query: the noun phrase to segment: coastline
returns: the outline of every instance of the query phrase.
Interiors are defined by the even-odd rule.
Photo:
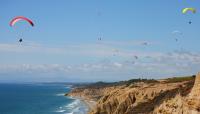
[[[70,96],[66,96],[69,97],[73,99],[80,100],[87,108],[87,114],[93,109],[95,108],[93,107],[95,107],[97,102],[93,100],[87,99],[82,97]]]
[[[87,99],[83,100],[83,101],[88,107],[88,112],[90,112],[93,108],[94,110],[94,108],[96,105],[96,101],[90,100],[85,100]]]
[[[90,85],[72,89],[70,92],[65,94],[65,95],[79,100],[84,106],[86,105],[88,106],[84,108],[88,108],[83,114],[96,114],[107,113],[112,114],[116,113],[119,114],[123,114],[124,112],[132,114],[144,113],[146,114],[157,113],[155,114],[171,113],[173,109],[177,112],[190,111],[196,110],[198,113],[199,106],[198,102],[191,105],[191,100],[187,101],[189,95],[191,91],[190,90],[196,91],[196,89],[192,89],[195,84],[195,78],[192,76],[188,76],[186,77],[182,77],[170,78],[166,79],[161,82],[156,80],[147,80],[135,79],[116,83],[112,85],[106,86],[102,83],[100,84],[98,83]],[[200,73],[199,76],[197,74],[196,79],[198,76],[200,81]],[[190,103],[189,106],[183,103]],[[192,110],[191,106],[195,107]],[[184,114],[189,114],[188,112]],[[184,108],[182,107],[184,104]]]

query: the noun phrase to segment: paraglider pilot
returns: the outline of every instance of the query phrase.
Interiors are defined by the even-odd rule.
[[[23,40],[21,37],[19,40],[20,43],[24,41]]]
[[[34,24],[35,23],[31,22],[33,21],[23,16],[18,16],[14,18],[10,21],[10,26],[13,27],[17,22],[22,20],[27,21],[33,28]],[[23,41],[23,39],[21,38],[18,40],[21,44]]]

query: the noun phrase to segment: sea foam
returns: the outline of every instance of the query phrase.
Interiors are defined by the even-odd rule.
[[[82,101],[80,99],[76,99],[71,103],[62,108],[67,108],[65,109],[70,111],[64,114],[87,114],[88,110],[88,108],[86,104]]]
[[[65,110],[58,110],[55,112],[60,112],[61,113],[67,111]]]
[[[64,93],[60,93],[56,94],[56,96],[64,96],[66,94]]]

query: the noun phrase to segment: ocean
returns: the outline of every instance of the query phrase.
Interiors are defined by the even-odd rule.
[[[70,91],[70,87],[63,84],[0,84],[0,114],[86,114],[88,110],[88,106],[82,101],[78,99],[74,99],[69,97],[65,97],[64,95],[65,93]]]

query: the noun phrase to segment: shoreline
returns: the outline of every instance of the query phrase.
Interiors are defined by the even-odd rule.
[[[94,108],[96,105],[96,101],[90,100],[85,100],[87,99],[83,100],[83,102],[87,105],[88,109],[88,113],[89,112],[93,109],[94,109]]]
[[[70,98],[79,100],[85,104],[88,110],[87,113],[89,113],[93,108],[94,110],[94,106],[95,107],[97,102],[93,100],[90,100],[85,98],[73,96],[68,96],[66,97],[70,97]]]
[[[82,96],[71,95],[69,94],[70,92],[67,93],[66,92],[64,96],[75,100],[79,100],[81,103],[81,104],[85,105],[87,112],[86,114],[87,114],[92,111],[95,107],[97,103],[98,102],[92,99],[87,98]],[[77,88],[74,87],[69,87],[71,92],[73,90]]]

